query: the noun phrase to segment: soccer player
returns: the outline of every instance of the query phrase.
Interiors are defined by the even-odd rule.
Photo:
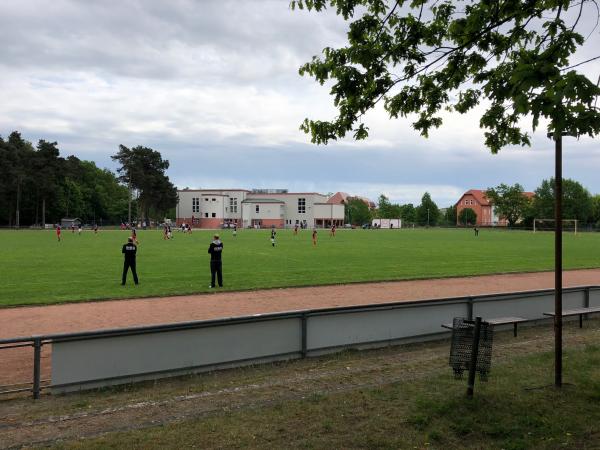
[[[271,238],[272,247],[275,247],[275,245],[276,231],[274,227],[271,230]]]
[[[56,229],[56,233],[58,241],[60,242],[61,240],[61,229],[60,225],[57,225]]]
[[[221,242],[218,234],[215,234],[211,243],[208,249],[208,252],[211,256],[210,264],[211,274],[211,283],[208,288],[215,288],[215,275],[218,281],[219,287],[223,287],[222,274],[222,259],[221,259],[223,248],[223,243]]]
[[[82,230],[82,226],[80,223],[78,226],[78,234],[80,237]]]
[[[314,228],[312,234],[312,238],[313,246],[316,246],[317,244],[317,230],[318,229]]]
[[[330,232],[330,237],[335,237],[336,229],[335,223],[334,225],[332,225]]]
[[[94,224],[94,233],[97,234],[98,232],[98,225],[96,224]]]
[[[236,237],[237,233],[237,223],[235,223],[233,229],[233,237]]]
[[[137,238],[137,234],[136,229],[135,227],[131,227],[131,237],[137,246],[138,244],[139,246],[139,242]]]
[[[298,223],[296,223],[294,227],[294,235],[298,235]]]
[[[127,243],[123,245],[122,250],[123,255],[124,253],[124,263],[122,277],[122,285],[126,285],[126,280],[128,269],[131,269],[132,274],[135,284],[138,285],[138,278],[136,270],[136,257],[137,247],[134,242],[134,237],[129,237]]]

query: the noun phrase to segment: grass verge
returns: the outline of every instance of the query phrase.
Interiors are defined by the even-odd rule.
[[[508,333],[501,333],[495,344],[495,361],[489,382],[476,384],[475,399],[465,399],[466,381],[454,380],[446,363],[448,342],[441,342],[363,352],[349,352],[331,357],[200,376],[206,395],[200,403],[190,403],[189,414],[179,414],[168,404],[161,404],[132,430],[108,433],[82,440],[68,440],[55,445],[55,449],[190,448],[350,448],[515,449],[600,448],[598,425],[600,416],[600,333],[597,320],[588,329],[580,330],[572,323],[566,327],[564,360],[566,385],[560,390],[551,387],[553,376],[550,327],[527,328],[516,340]],[[57,398],[85,404],[95,398],[120,395],[119,389]],[[243,403],[237,396],[247,390]],[[150,386],[132,389],[147,392]],[[243,377],[243,387],[234,380]]]

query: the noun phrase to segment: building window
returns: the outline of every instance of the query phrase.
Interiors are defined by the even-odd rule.
[[[238,209],[238,199],[236,198],[230,198],[229,200],[230,212],[235,213],[237,213]]]
[[[210,200],[207,198],[205,198],[205,201],[207,202]]]
[[[192,211],[193,213],[197,213],[200,211],[199,202],[199,198],[192,198]]]
[[[212,198],[212,201],[215,202],[216,200],[216,198]]]
[[[215,218],[216,217],[216,213],[212,213],[212,217]]]
[[[258,204],[256,204],[255,207],[255,212],[258,213],[260,212],[260,209]]]
[[[306,213],[306,199],[304,198],[298,198],[298,212],[299,214],[303,214]]]
[[[205,218],[208,218],[209,217],[208,213],[205,213]]]

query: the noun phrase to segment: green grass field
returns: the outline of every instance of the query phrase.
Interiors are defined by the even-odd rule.
[[[496,273],[550,270],[553,266],[553,234],[515,231],[485,230],[476,238],[471,230],[408,229],[404,230],[340,230],[335,238],[330,238],[327,230],[320,230],[317,248],[312,246],[309,230],[303,230],[297,237],[290,231],[278,231],[277,247],[271,248],[269,230],[240,230],[235,239],[227,229],[221,233],[224,244],[223,265],[225,290],[235,290],[342,283],[474,275]],[[172,241],[164,241],[159,231],[139,231],[138,268],[140,286],[134,286],[130,276],[126,287],[120,285],[122,262],[121,248],[129,232],[103,230],[97,236],[88,230],[80,236],[63,231],[63,242],[57,242],[54,231],[0,231],[2,289],[0,293],[0,306],[39,304],[98,299],[152,296],[206,292],[210,281],[208,246],[212,235],[212,231],[195,231],[191,236],[176,232]],[[600,267],[600,234],[594,233],[564,234],[564,269]]]

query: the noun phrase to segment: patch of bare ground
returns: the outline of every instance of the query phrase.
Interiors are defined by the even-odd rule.
[[[446,339],[427,343],[398,346],[366,351],[348,351],[324,357],[250,367],[137,384],[128,386],[59,396],[46,395],[36,402],[25,397],[0,401],[0,448],[15,448],[45,445],[66,441],[89,438],[113,432],[138,429],[228,413],[234,410],[264,407],[309,397],[382,386],[435,376],[445,373],[452,376],[447,364],[450,341]],[[522,327],[517,338],[512,338],[512,332],[497,332],[494,344],[494,364],[500,364],[517,356],[550,351],[553,347],[552,327],[544,326]],[[580,330],[575,323],[566,324],[564,334],[564,348],[575,348],[600,341],[600,320],[590,320]]]

